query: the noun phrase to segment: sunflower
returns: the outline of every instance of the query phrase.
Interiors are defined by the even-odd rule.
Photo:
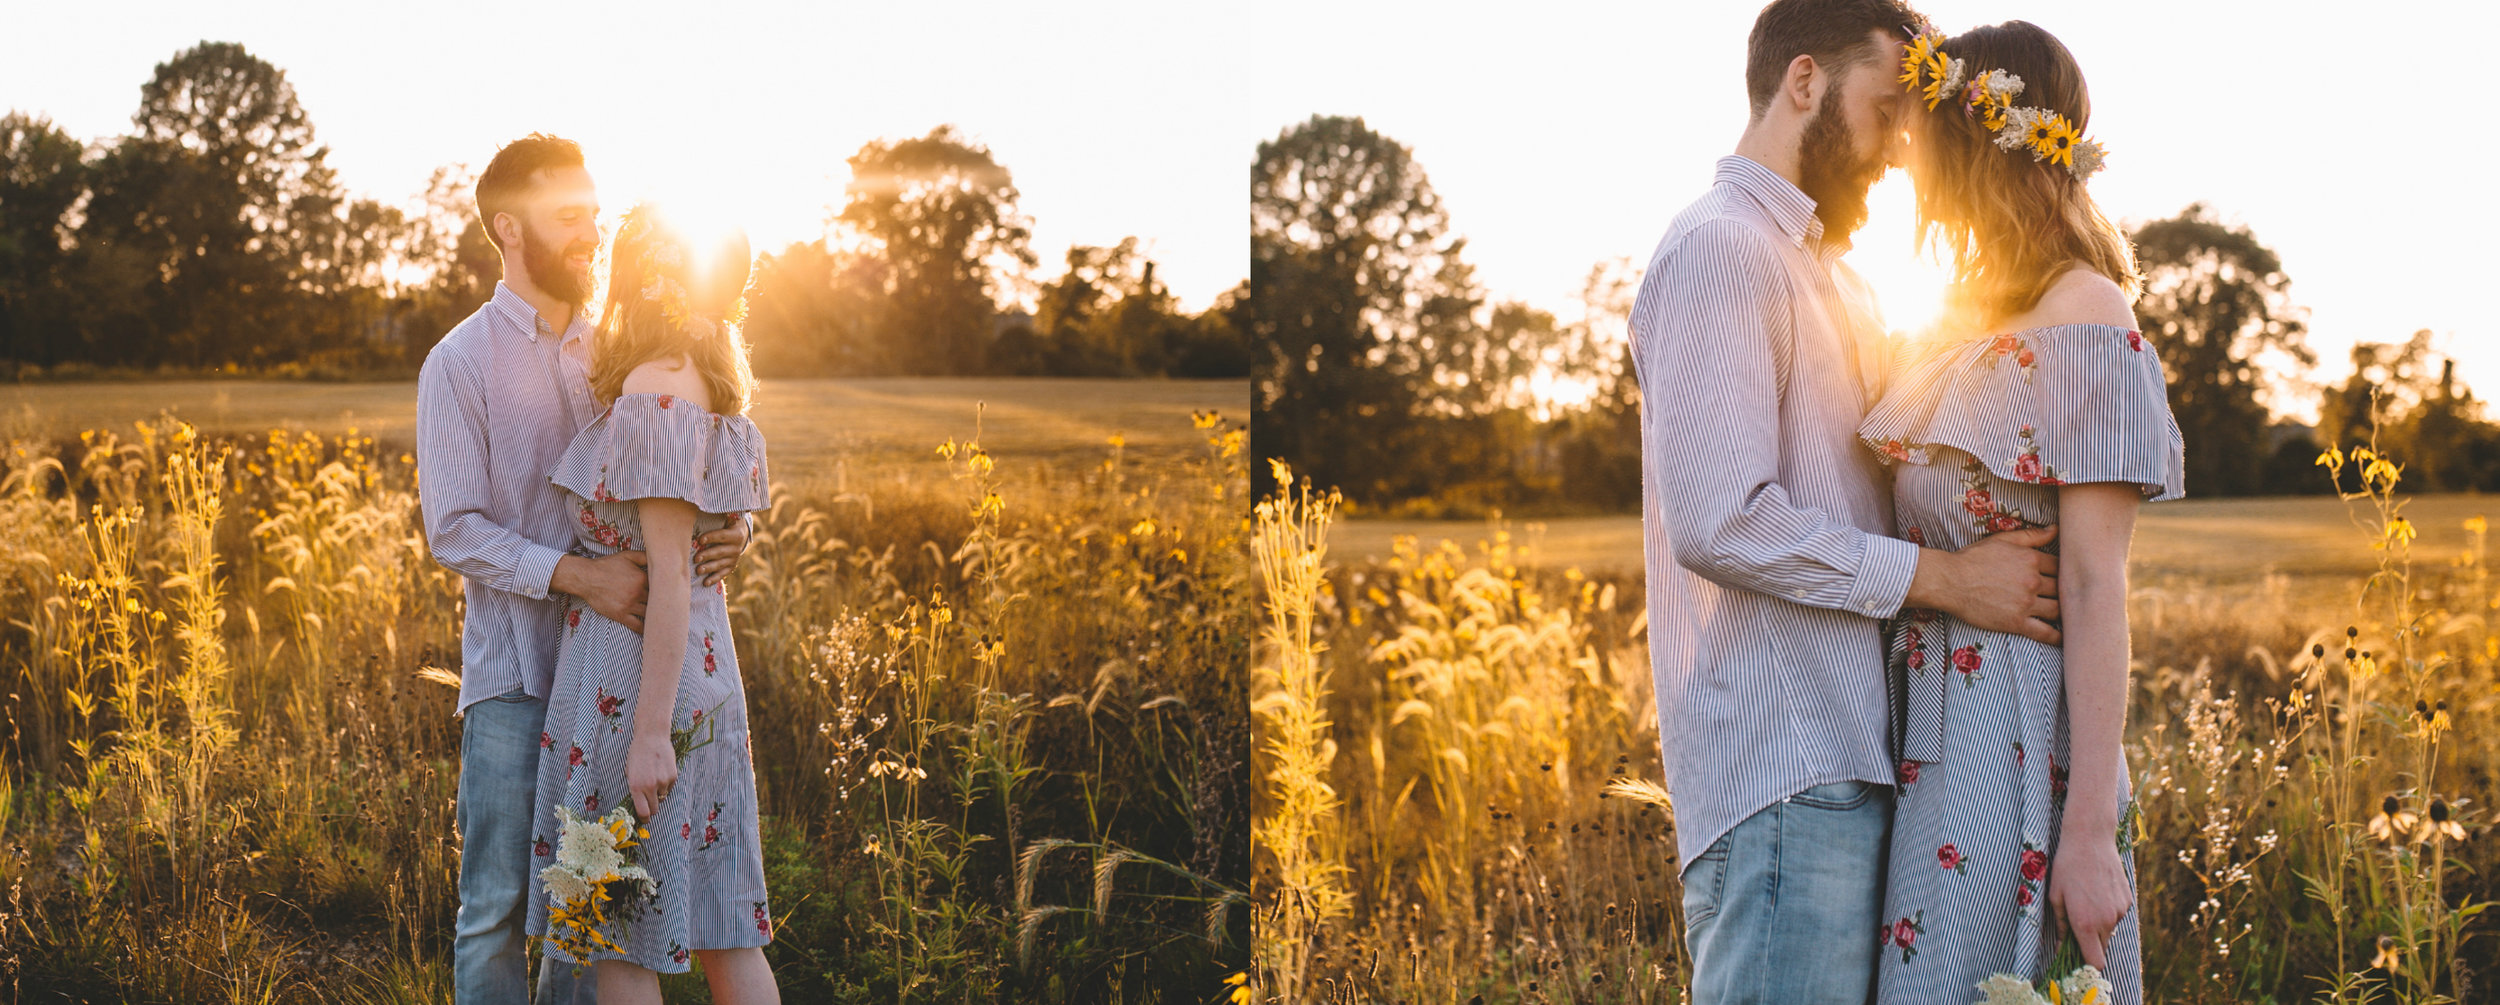
[[[2466,840],[2466,834],[2461,824],[2452,818],[2449,807],[2444,800],[2434,799],[2429,806],[2427,816],[2423,822],[2420,840],[2439,838],[2460,842]]]
[[[1943,51],[1935,51],[1928,59],[1925,68],[1927,79],[1923,92],[1926,99],[1928,110],[1933,111],[1942,98],[1959,84],[1963,66],[1959,60],[1950,60]]]
[[[2080,139],[2080,135],[2061,114],[2049,112],[2034,123],[2030,138],[2031,145],[2037,158],[2071,167],[2073,148]]]
[[[2390,794],[2383,799],[2381,812],[2369,820],[2367,827],[2368,832],[2373,838],[2389,841],[2401,841],[2414,831],[2420,819],[2415,813],[2402,810],[2396,795]]]
[[[1941,39],[1940,34],[1927,33],[1916,36],[1905,45],[1901,73],[1896,82],[1915,88],[1922,69],[1928,62],[1930,57],[1937,54],[1936,45]]]

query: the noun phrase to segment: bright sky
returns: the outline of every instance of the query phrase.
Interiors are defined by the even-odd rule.
[[[0,106],[44,114],[81,141],[124,134],[154,66],[201,40],[234,41],[285,71],[350,191],[394,204],[418,196],[434,166],[462,160],[480,171],[500,143],[538,129],[582,141],[611,213],[642,196],[716,196],[764,250],[815,237],[842,202],[848,157],[871,139],[918,136],[945,122],[985,144],[1013,174],[1046,280],[1062,271],[1066,247],[1140,237],[1182,306],[1195,311],[1247,276],[1246,166],[1257,134],[1253,121],[1212,113],[1236,94],[1250,52],[1236,41],[1239,16],[1210,5],[1113,1],[1074,7],[1029,3],[868,4],[642,3],[536,5],[468,0],[418,4],[89,2],[10,5],[0,37]]]
[[[2369,4],[2182,2],[2178,0],[1928,0],[1917,5],[1949,33],[2017,17],[2047,28],[2077,56],[2092,91],[2090,130],[2111,153],[2091,187],[2106,212],[2126,224],[2168,216],[2201,199],[2281,254],[2295,301],[2309,308],[2320,379],[2341,382],[2355,340],[2397,341],[2428,327],[2486,401],[2500,396],[2500,326],[2485,295],[2500,259],[2492,240],[2500,215],[2489,190],[2495,144],[2479,129],[2490,69],[2472,45],[2500,34],[2495,6],[2391,0]],[[1262,9],[1258,22],[1260,139],[1315,113],[1355,115],[1416,151],[1490,291],[1575,317],[1581,283],[1592,263],[1619,255],[1644,263],[1671,218],[1709,184],[1715,160],[1732,149],[1747,115],[1742,79],[1745,42],[1758,2],[1561,2],[1440,11],[1293,0]],[[1896,329],[1935,296],[1909,257],[1908,180],[1897,171],[1878,187],[1875,211],[1851,259],[1879,287]],[[2314,399],[2283,403],[2311,414]]]

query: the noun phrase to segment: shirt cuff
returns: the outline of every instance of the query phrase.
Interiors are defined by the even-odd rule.
[[[1880,619],[1894,617],[1903,605],[1920,556],[1921,546],[1901,539],[1869,534],[1866,538],[1866,549],[1863,555],[1847,601],[1849,611]]]
[[[552,575],[564,553],[542,545],[531,544],[522,556],[514,574],[514,592],[533,599],[546,599],[551,591]]]

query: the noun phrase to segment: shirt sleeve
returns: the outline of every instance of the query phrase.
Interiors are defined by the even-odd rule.
[[[1678,565],[1723,586],[1871,617],[1890,617],[1901,608],[1918,559],[1917,545],[1862,530],[1819,509],[1794,503],[1781,481],[1781,398],[1795,341],[1789,274],[1764,236],[1736,221],[1713,221],[1691,231],[1655,261],[1634,305],[1635,354],[1642,386],[1643,444],[1651,471],[1663,474],[1653,492]]]
[[[439,562],[463,576],[504,592],[542,600],[548,595],[553,572],[564,553],[532,541],[487,517],[489,453],[483,381],[466,359],[439,350],[427,358],[418,383],[416,446],[421,514],[431,555]]]

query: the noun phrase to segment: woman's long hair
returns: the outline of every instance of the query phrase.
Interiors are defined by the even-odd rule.
[[[1946,306],[1956,322],[1985,327],[2031,310],[2057,278],[2073,266],[2091,269],[2119,285],[2131,300],[2140,292],[2141,282],[2130,241],[2103,214],[2080,179],[2055,162],[2035,160],[2027,149],[2001,149],[1975,114],[1966,114],[1960,95],[1949,96],[1920,122],[1911,159],[1921,239],[1943,256],[1955,279]],[[1974,28],[1941,44],[1945,52],[1966,64],[1968,80],[2002,68],[2026,84],[2013,104],[2048,108],[2064,116],[2080,134],[2089,125],[2090,99],[2078,64],[2058,39],[2026,21]]]
[[[620,395],[625,376],[646,362],[684,357],[696,367],[710,393],[713,412],[741,415],[750,404],[755,383],[748,360],[748,349],[736,324],[744,314],[744,295],[753,260],[745,235],[735,232],[708,247],[693,247],[654,204],[643,203],[624,215],[612,250],[606,302],[594,336],[591,385],[599,401],[606,404]]]

